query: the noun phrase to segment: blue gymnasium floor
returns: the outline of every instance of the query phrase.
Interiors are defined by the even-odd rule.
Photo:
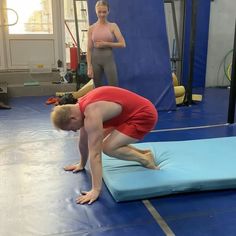
[[[78,160],[76,145],[78,134],[55,131],[50,123],[49,116],[52,106],[46,106],[44,103],[48,97],[25,97],[23,98],[15,98],[10,101],[13,110],[0,110],[0,127],[1,131],[0,152],[0,236],[7,236],[69,236],[73,235],[106,236],[154,235],[209,236],[236,235],[236,190],[216,191],[174,195],[149,199],[149,203],[154,207],[154,216],[149,212],[148,208],[143,201],[116,203],[104,185],[100,200],[91,205],[77,205],[74,200],[81,190],[89,189],[90,176],[88,167],[86,172],[75,174],[63,171],[63,166],[67,164]],[[232,136],[236,136],[236,125],[225,125],[227,118],[229,90],[225,89],[212,89],[204,90],[203,101],[190,107],[178,107],[176,111],[159,113],[159,123],[155,130],[146,137],[144,142],[159,141],[185,140]]]

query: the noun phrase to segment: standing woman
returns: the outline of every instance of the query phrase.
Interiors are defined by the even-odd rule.
[[[98,18],[97,22],[90,26],[88,32],[87,58],[88,74],[89,78],[93,79],[95,87],[99,87],[103,85],[102,80],[102,76],[104,72],[109,86],[118,86],[118,82],[116,64],[113,55],[112,48],[123,48],[126,46],[124,38],[117,24],[115,23],[108,22],[107,17],[109,13],[109,6],[107,2],[103,0],[98,0],[95,6],[96,13]]]

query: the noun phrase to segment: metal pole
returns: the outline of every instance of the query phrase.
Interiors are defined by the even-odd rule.
[[[180,15],[182,16],[181,19],[180,29],[181,35],[180,33],[181,37],[181,57],[180,72],[179,76],[180,80],[180,85],[184,84],[183,83],[183,66],[184,68],[183,61],[184,63],[183,57],[184,53],[185,37],[185,33],[186,17],[186,0],[184,0],[179,3],[181,4],[180,11]]]
[[[228,116],[228,123],[232,124],[233,122],[234,124],[235,109],[236,91],[236,23],[235,21],[235,26],[234,43],[233,55],[232,66],[231,76],[230,91],[229,99]]]
[[[174,32],[176,40],[176,41],[177,57],[180,58],[180,46],[179,39],[178,30],[176,16],[175,6],[174,1],[171,2],[172,14],[173,18]]]
[[[76,33],[77,45],[77,49],[78,63],[80,62],[80,48],[79,33],[78,22],[77,9],[76,4],[77,0],[74,0],[73,3],[74,10],[75,24]]]
[[[189,71],[189,75],[187,87],[186,92],[186,105],[191,105],[192,103],[192,87],[194,71],[194,65],[195,51],[195,47],[196,29],[196,20],[197,16],[198,0],[192,0],[191,25],[190,44],[190,56]]]
[[[182,60],[181,55],[182,55],[181,50],[182,50],[180,45],[180,41],[178,29],[176,13],[175,6],[175,0],[164,0],[164,3],[170,3],[171,5],[172,16],[174,32],[175,39],[175,43],[173,47],[173,51],[170,59],[171,61],[172,69],[174,64],[176,70],[175,72],[176,74],[180,81],[181,65]],[[175,51],[176,48],[176,54],[174,53]],[[178,62],[178,66],[176,65]]]

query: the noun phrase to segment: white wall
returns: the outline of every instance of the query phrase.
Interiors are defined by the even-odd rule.
[[[234,34],[235,23],[236,15],[236,0],[216,0],[211,3],[211,8],[210,23],[209,32],[208,55],[207,62],[206,85],[207,87],[212,86],[220,86],[229,85],[229,81],[225,78],[224,79],[224,74],[223,67],[219,68],[221,63],[228,51],[233,48]],[[232,53],[229,59],[228,64],[232,57]]]
[[[208,54],[207,60],[206,83],[206,87],[223,86],[228,86],[230,83],[224,74],[224,69],[223,65],[221,65],[227,53],[233,48],[234,34],[235,23],[236,15],[236,0],[215,0],[211,2],[211,9],[209,31]],[[165,4],[165,12],[166,16],[167,30],[169,39],[170,53],[171,51],[173,38],[175,38],[174,34],[172,16],[171,8],[170,4]],[[180,6],[181,0],[175,1],[177,19],[179,28],[180,17],[181,15],[180,11],[181,7]],[[232,60],[232,52],[227,58],[226,65],[228,65]]]

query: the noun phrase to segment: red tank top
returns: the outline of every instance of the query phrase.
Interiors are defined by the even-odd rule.
[[[95,89],[91,91],[87,94],[78,100],[78,104],[83,115],[85,110],[85,109],[89,104],[100,101],[106,101],[118,103],[122,106],[122,112],[117,116],[103,123],[104,128],[113,127],[118,126],[131,119],[135,116],[137,117],[137,113],[141,114],[145,111],[146,112],[150,111],[151,112],[155,109],[154,105],[148,100],[141,96],[130,91],[120,88],[112,86],[103,86]]]

